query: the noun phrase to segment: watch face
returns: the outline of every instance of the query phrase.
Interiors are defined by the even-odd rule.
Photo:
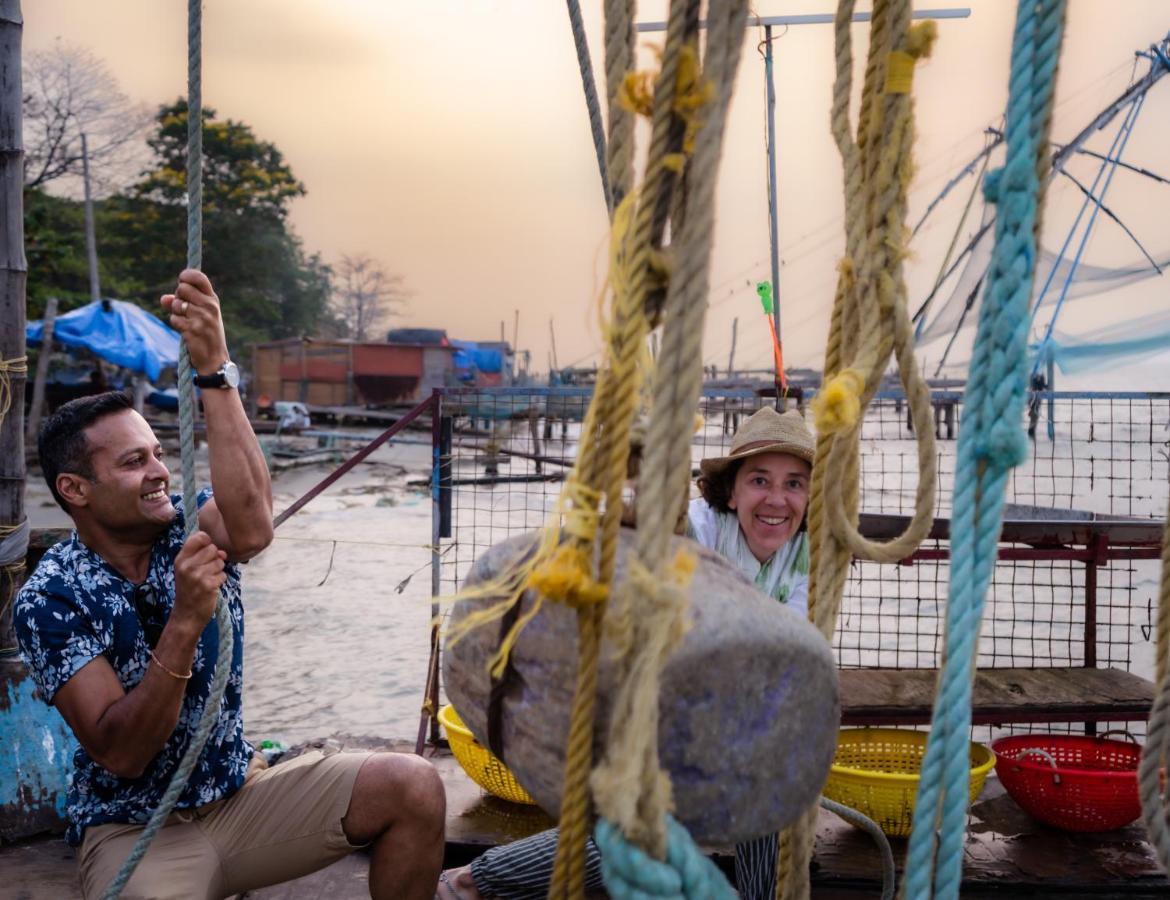
[[[234,389],[238,388],[240,381],[240,371],[237,365],[233,362],[227,361],[221,369],[224,381],[227,387]]]

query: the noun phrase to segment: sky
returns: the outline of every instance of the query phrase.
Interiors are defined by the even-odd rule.
[[[534,370],[547,370],[555,344],[558,365],[587,365],[598,360],[597,296],[603,283],[607,221],[565,3],[551,0],[207,0],[204,6],[204,103],[275,143],[309,192],[292,205],[291,222],[308,249],[335,263],[342,254],[369,254],[403,278],[412,297],[398,324],[445,328],[453,338],[498,339],[501,331],[531,353]],[[776,28],[775,62],[781,325],[787,365],[820,368],[843,234],[841,164],[828,128],[833,65],[832,26]],[[754,285],[770,277],[762,29],[748,28],[721,168],[704,362],[727,367],[733,319],[739,319],[735,363],[738,368],[769,365],[770,338]],[[940,21],[935,53],[915,74],[917,175],[911,189],[911,222],[983,145],[985,127],[997,124],[1005,105],[1014,3],[1004,0],[933,1],[918,8],[970,8],[969,18]],[[186,3],[178,0],[24,0],[24,49],[47,49],[57,40],[85,47],[103,60],[130,98],[152,106],[173,100],[186,91]],[[1053,140],[1067,140],[1127,86],[1134,70],[1134,54],[1170,32],[1170,5],[1164,0],[1071,0],[1058,84]],[[1058,328],[1073,333],[1170,308],[1170,282],[1163,278],[1071,303]],[[1121,172],[1107,202],[1154,254],[1170,249],[1163,218],[1170,187]],[[927,294],[955,232],[968,188],[963,185],[915,238],[906,268],[912,307]],[[1125,152],[1127,161],[1170,176],[1170,76],[1153,89]],[[1091,386],[1170,389],[1170,355],[1090,375]],[[1106,266],[1132,262],[1139,254],[1118,227],[1103,222],[1086,250],[1085,261]],[[1051,190],[1045,243],[1059,244],[1080,204],[1077,188],[1062,180]],[[832,0],[754,0],[758,15],[832,12]],[[595,71],[602,73],[601,3],[582,2]],[[640,36],[640,68],[652,68],[658,34]],[[640,3],[638,21],[662,20],[666,1]],[[1082,158],[1069,166],[1080,180],[1091,181],[1095,164]],[[869,26],[854,26],[855,57],[863,59]],[[935,344],[919,353],[931,369],[942,350]],[[1104,153],[1113,130],[1088,145]]]

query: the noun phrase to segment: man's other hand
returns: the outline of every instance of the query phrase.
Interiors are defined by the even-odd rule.
[[[185,542],[175,561],[175,606],[172,615],[202,631],[214,613],[220,589],[226,580],[225,569],[226,554],[216,546],[205,532],[195,531]]]

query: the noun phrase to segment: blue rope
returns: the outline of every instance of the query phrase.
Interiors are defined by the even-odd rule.
[[[685,828],[672,817],[667,816],[667,859],[663,861],[654,858],[639,848],[627,842],[620,829],[605,819],[600,819],[595,828],[595,841],[600,851],[601,865],[607,891],[614,900],[657,900],[734,900],[737,896],[724,875],[698,847]]]
[[[128,857],[104,895],[105,900],[118,898],[153,839],[170,814],[184,789],[218,719],[222,700],[230,674],[234,640],[230,611],[221,592],[216,609],[218,636],[218,659],[209,694],[196,730],[164,794]],[[188,193],[187,268],[200,268],[202,253],[202,176],[201,29],[201,0],[188,0],[188,144],[187,177]],[[188,347],[181,341],[177,368],[178,374],[181,468],[183,483],[183,503],[186,536],[190,536],[198,527],[197,493],[194,460],[194,421],[195,401]]]
[[[1008,474],[1027,456],[1027,440],[1020,425],[1026,395],[1028,311],[1036,256],[1037,199],[1041,195],[1040,164],[1045,158],[1066,0],[1020,0],[1014,32],[1006,133],[1007,159],[1004,168],[988,174],[984,195],[997,205],[996,240],[967,381],[964,419],[959,438],[951,533],[951,565],[944,659],[916,804],[904,885],[905,898],[958,898],[962,873],[962,846],[969,795],[971,697],[974,661],[984,601],[994,566]]]

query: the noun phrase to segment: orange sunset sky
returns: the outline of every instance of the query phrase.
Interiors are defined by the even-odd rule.
[[[554,320],[559,364],[594,362],[600,339],[594,308],[601,279],[607,225],[565,3],[551,0],[206,0],[204,31],[204,102],[222,115],[243,121],[280,148],[309,193],[293,205],[291,221],[309,249],[334,262],[344,253],[370,253],[403,277],[413,297],[401,324],[445,327],[453,337],[496,339],[503,319],[511,339],[514,310],[519,310],[518,345],[531,351],[534,370],[548,368],[550,318]],[[841,166],[828,129],[833,66],[831,26],[792,27],[775,41],[777,102],[782,325],[788,364],[820,367],[836,263],[843,242]],[[749,28],[727,138],[721,177],[705,362],[726,367],[732,318],[739,317],[738,366],[766,366],[771,344],[753,284],[769,277],[761,29]],[[915,75],[918,127],[911,221],[982,145],[984,127],[997,124],[1005,104],[1014,3],[1004,0],[935,1],[918,7],[971,7],[970,18],[941,22],[934,56]],[[186,3],[179,0],[23,0],[25,51],[49,47],[57,39],[89,49],[106,63],[128,95],[153,107],[186,92]],[[1135,53],[1170,32],[1170,4],[1162,0],[1071,0],[1053,138],[1065,141],[1127,86]],[[1170,245],[1165,219],[1169,187],[1119,172],[1108,201],[1155,255]],[[1073,332],[1170,307],[1170,284],[1163,278],[1071,305],[1061,327]],[[1126,160],[1170,176],[1170,76],[1153,89],[1126,153]],[[929,288],[957,222],[962,198],[919,235],[907,266],[913,306]],[[1092,263],[1118,266],[1139,256],[1117,228],[1103,223],[1086,257]],[[1074,186],[1056,182],[1046,223],[1049,245],[1059,243],[1080,202]],[[1170,389],[1165,357],[1135,374],[1112,369],[1093,384]],[[830,0],[756,0],[758,15],[833,11]],[[602,72],[601,3],[583,2],[595,68]],[[639,20],[663,19],[666,2],[641,3]],[[868,27],[854,27],[855,55],[863,57]],[[1092,161],[1078,160],[1073,167],[1081,181],[1092,180]],[[922,358],[936,360],[942,347],[926,346]],[[1104,152],[1113,131],[1089,145]],[[644,49],[661,36],[643,35]]]

